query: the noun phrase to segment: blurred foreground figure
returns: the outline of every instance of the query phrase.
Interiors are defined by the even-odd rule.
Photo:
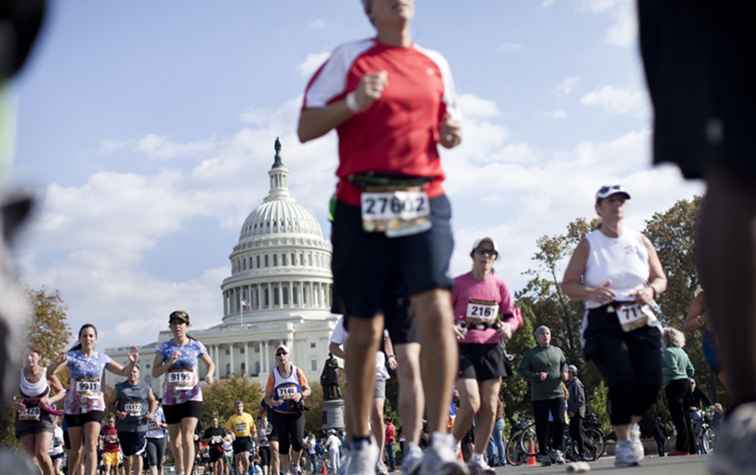
[[[654,163],[671,162],[677,164],[686,178],[704,178],[708,189],[701,208],[697,237],[698,266],[706,296],[707,310],[720,343],[723,370],[728,374],[738,374],[728,385],[733,406],[730,414],[723,425],[715,454],[709,459],[711,472],[718,474],[756,473],[756,375],[756,215],[756,96],[753,89],[756,82],[755,66],[752,60],[756,34],[753,21],[756,16],[756,2],[729,2],[725,4],[676,0],[638,0],[641,51],[649,90],[654,109]]]
[[[27,218],[32,207],[32,198],[18,194],[9,196],[3,184],[11,157],[13,129],[13,113],[8,104],[7,91],[10,80],[21,70],[27,59],[41,27],[45,9],[45,0],[3,0],[0,4],[0,232],[0,338],[0,407],[10,404],[11,391],[16,387],[25,341],[24,335],[31,311],[25,292],[18,282],[9,255],[8,247],[23,221]],[[30,461],[23,458],[15,451],[0,448],[0,465],[5,473],[24,475],[39,473]]]

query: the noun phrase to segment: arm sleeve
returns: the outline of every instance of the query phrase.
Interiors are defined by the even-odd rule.
[[[304,94],[302,108],[318,108],[326,106],[335,99],[342,97],[347,93],[347,77],[354,61],[373,45],[373,40],[363,40],[342,45],[334,50],[327,61],[318,69],[308,83]]]
[[[536,379],[536,373],[530,370],[530,354],[526,353],[523,358],[518,368],[518,373],[525,379],[530,382],[534,382]]]

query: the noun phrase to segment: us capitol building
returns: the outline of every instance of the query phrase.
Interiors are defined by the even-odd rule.
[[[190,329],[190,335],[205,344],[216,366],[216,378],[247,376],[256,380],[263,386],[275,363],[274,350],[282,342],[290,348],[293,363],[304,370],[311,381],[318,381],[325,360],[328,356],[329,336],[339,317],[330,312],[332,285],[330,242],[324,239],[321,227],[312,214],[291,196],[288,186],[288,171],[280,156],[280,142],[276,139],[274,163],[269,172],[270,191],[261,204],[249,214],[242,226],[239,239],[230,255],[231,275],[224,279],[220,287],[223,298],[223,315],[221,323],[206,329]],[[162,378],[152,378],[151,371],[153,356],[159,344],[172,338],[169,330],[159,332],[158,341],[139,347],[142,358],[142,377],[158,395],[162,395]],[[107,354],[118,361],[127,361],[129,347],[106,349]],[[200,362],[200,376],[205,377],[205,366]]]

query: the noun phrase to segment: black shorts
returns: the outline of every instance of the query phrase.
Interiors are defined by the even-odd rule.
[[[250,437],[239,437],[234,440],[232,445],[233,447],[233,451],[234,455],[239,454],[243,452],[250,452],[252,449],[252,441]]]
[[[394,308],[386,306],[384,313],[384,325],[394,345],[398,345],[418,342],[416,328],[410,310],[410,305],[409,298],[404,297],[396,299]]]
[[[162,468],[162,466],[165,450],[166,440],[165,436],[160,438],[146,438],[147,443],[145,465],[147,468],[154,467]]]
[[[409,236],[390,238],[381,233],[367,233],[362,228],[361,208],[341,202],[337,203],[331,238],[333,251],[332,267],[333,277],[333,299],[332,312],[358,318],[372,318],[377,314],[393,308],[398,298],[409,297],[435,289],[450,289],[453,283],[449,275],[449,264],[454,245],[450,222],[451,216],[451,206],[447,197],[443,195],[430,200],[431,218],[432,227],[427,231]]]
[[[185,418],[195,418],[199,419],[201,415],[202,402],[198,401],[188,401],[183,403],[174,405],[163,405],[163,407],[166,423],[169,425],[178,424]]]
[[[15,424],[15,434],[17,439],[27,435],[33,435],[46,432],[54,432],[54,424],[52,420],[52,416],[48,413],[44,411],[40,411],[39,420],[17,420]]]
[[[288,455],[290,447],[295,451],[301,451],[303,447],[303,443],[305,424],[304,413],[295,414],[281,413],[273,411],[272,424],[278,439],[279,447],[279,453]]]
[[[260,458],[260,465],[263,467],[270,465],[271,454],[271,450],[270,446],[260,446],[258,449],[258,454]]]
[[[105,414],[104,411],[90,411],[90,412],[79,414],[65,414],[64,418],[67,426],[69,428],[81,427],[90,422],[96,422],[101,424]]]
[[[224,457],[225,451],[222,445],[211,445],[208,450],[209,460],[212,463],[216,462]]]
[[[457,378],[462,379],[474,379],[478,381],[484,381],[491,380],[503,377],[507,375],[505,363],[505,355],[502,346],[498,344],[487,344],[461,343],[459,346],[459,364]]]
[[[123,454],[126,456],[141,455],[146,450],[146,432],[132,432],[118,431],[118,436]]]

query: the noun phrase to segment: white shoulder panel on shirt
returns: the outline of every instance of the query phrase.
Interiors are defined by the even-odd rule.
[[[437,51],[424,48],[416,44],[415,49],[431,59],[437,66],[441,72],[444,88],[444,95],[443,99],[449,115],[454,119],[461,120],[461,112],[457,103],[456,92],[453,78],[449,64],[443,55]]]
[[[372,38],[348,43],[338,46],[318,72],[316,72],[314,78],[305,93],[304,104],[305,108],[320,107],[325,107],[332,98],[345,92],[347,73],[356,59],[375,44]]]

